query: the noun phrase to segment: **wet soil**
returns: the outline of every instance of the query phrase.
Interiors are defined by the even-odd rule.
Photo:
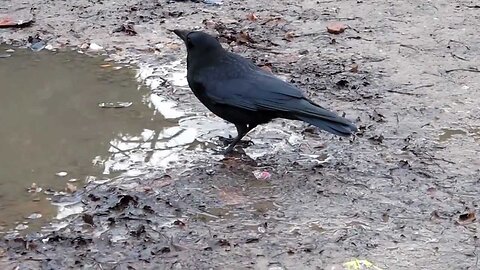
[[[396,2],[374,1],[225,1],[221,7],[185,1],[132,1],[112,2],[70,1],[51,3],[47,1],[12,1],[5,12],[22,7],[31,8],[36,15],[35,25],[21,30],[0,30],[0,40],[21,46],[30,34],[41,33],[54,47],[79,46],[92,42],[106,48],[113,59],[152,68],[170,65],[171,72],[184,68],[185,52],[181,43],[167,30],[179,27],[204,29],[221,37],[227,47],[250,58],[302,88],[314,101],[345,114],[361,128],[353,140],[338,139],[297,122],[277,121],[252,132],[253,146],[245,148],[246,154],[223,159],[208,150],[219,146],[209,130],[199,134],[202,144],[181,151],[176,162],[168,168],[151,166],[101,185],[87,185],[82,198],[85,214],[72,215],[63,229],[26,236],[6,235],[0,245],[2,268],[20,266],[26,269],[323,269],[353,258],[364,258],[385,269],[478,269],[478,222],[475,217],[479,201],[479,120],[480,114],[479,37],[475,30],[480,26],[479,7],[472,1]],[[146,81],[161,98],[178,103],[177,110],[196,115],[196,121],[219,121],[200,106],[185,86],[163,71],[154,76],[167,78],[163,85]],[[332,21],[340,21],[349,26],[343,34],[327,34],[326,25]],[[133,23],[137,36],[113,31],[127,22]],[[268,170],[272,177],[261,181],[254,178],[254,170]]]

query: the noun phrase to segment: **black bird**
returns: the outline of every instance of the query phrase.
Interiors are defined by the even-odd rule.
[[[189,86],[197,98],[211,111],[218,116],[234,124],[237,130],[238,134],[223,153],[226,154],[232,151],[234,147],[247,133],[258,125],[266,123],[276,118],[282,118],[294,120],[301,120],[333,134],[341,136],[349,136],[358,129],[350,121],[316,104],[304,96],[300,90],[291,84],[287,83],[258,67],[252,62],[239,55],[226,51],[214,37],[203,32],[197,31],[174,30],[173,32],[184,41],[187,49],[187,78]]]

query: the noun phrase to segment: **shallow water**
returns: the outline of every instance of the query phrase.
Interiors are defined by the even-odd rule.
[[[146,88],[138,86],[133,69],[109,62],[105,62],[103,58],[85,56],[74,51],[54,53],[45,50],[35,53],[29,50],[17,49],[10,51],[0,45],[0,54],[5,55],[0,60],[0,220],[0,226],[11,228],[14,223],[25,222],[25,218],[33,213],[41,214],[41,220],[57,216],[57,210],[50,202],[44,190],[64,191],[68,182],[80,187],[88,180],[111,177],[126,167],[117,164],[121,157],[130,157],[134,149],[150,147],[150,138],[162,132],[164,128],[175,125],[175,121],[167,121],[146,104],[150,93]],[[40,192],[26,192],[35,182]],[[28,220],[31,229],[43,222]],[[118,102],[125,107],[117,108],[104,108],[111,105],[118,106]],[[144,154],[139,161],[148,158]]]

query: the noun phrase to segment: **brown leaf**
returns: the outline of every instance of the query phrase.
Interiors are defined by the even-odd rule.
[[[281,17],[271,17],[262,23],[262,25],[266,25],[272,27],[279,27],[280,25],[284,25],[288,22],[286,20]]]
[[[237,36],[237,42],[242,43],[240,44],[250,43],[254,43],[253,39],[250,36],[248,32],[242,30]]]
[[[335,34],[339,34],[344,32],[347,27],[345,24],[338,22],[332,22],[327,25],[327,29],[328,33]]]
[[[257,21],[258,19],[257,15],[255,13],[251,13],[247,15],[247,19],[251,21]]]
[[[457,223],[459,225],[467,225],[473,223],[476,219],[476,215],[475,211],[471,211],[467,213],[465,213],[460,215],[458,220]]]
[[[291,32],[287,32],[284,37],[284,39],[290,42],[292,41],[295,36],[295,35],[294,33],[290,31]]]

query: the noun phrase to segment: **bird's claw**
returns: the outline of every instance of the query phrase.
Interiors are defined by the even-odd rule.
[[[230,137],[228,138],[220,136],[217,138],[222,142],[224,146],[228,146],[233,142],[235,138]],[[242,140],[236,145],[239,145],[243,147],[246,147],[254,145],[253,141],[249,140]]]

